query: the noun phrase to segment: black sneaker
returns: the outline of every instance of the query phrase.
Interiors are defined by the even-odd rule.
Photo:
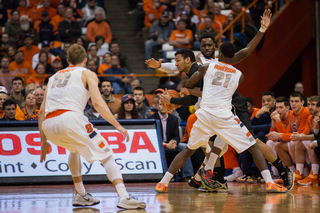
[[[221,182],[217,180],[216,180],[212,182],[212,184],[208,186],[206,184],[205,187],[211,192],[216,192],[223,193],[228,192],[228,190],[227,181],[223,180],[225,181]]]
[[[197,181],[194,177],[193,175],[188,181],[187,183],[189,187],[193,188],[197,188],[196,189],[200,187],[202,185],[201,182],[202,181]]]
[[[247,182],[250,183],[260,183],[261,179],[262,179],[260,171],[259,173],[257,172],[252,175],[252,176],[247,179]]]
[[[289,192],[294,186],[295,174],[295,173],[291,171],[288,167],[285,167],[287,171],[280,174],[280,176],[283,181],[284,187],[288,189]]]
[[[212,181],[213,172],[210,170],[205,170],[204,168],[200,168],[202,169],[198,170],[198,175],[201,177],[201,181],[203,185],[207,187],[208,186],[209,186],[213,184],[212,182],[213,180]]]

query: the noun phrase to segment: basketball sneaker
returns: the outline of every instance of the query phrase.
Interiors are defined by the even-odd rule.
[[[193,188],[197,188],[196,189],[200,187],[201,185],[201,181],[197,181],[194,177],[193,175],[188,181],[187,183],[189,187]]]
[[[212,181],[213,173],[211,170],[206,170],[202,167],[199,171],[198,169],[198,174],[201,178],[201,181],[203,185],[207,187],[208,186],[212,185],[213,179]]]
[[[296,182],[300,185],[306,186],[317,185],[319,184],[319,178],[318,174],[313,174],[313,173],[312,169],[311,171],[308,177],[307,177],[302,180],[299,180]]]
[[[228,176],[224,177],[224,179],[228,182],[233,182],[237,180],[237,178],[241,177],[242,175],[243,177],[243,173],[241,169],[236,169],[238,170],[234,170],[232,174]]]
[[[159,182],[156,186],[155,191],[161,193],[167,193],[168,191],[167,187],[164,185],[164,183]]]
[[[269,193],[284,193],[288,191],[287,188],[281,186],[275,183],[267,182],[266,185],[266,191]]]
[[[292,171],[287,167],[285,167],[287,171],[280,174],[281,179],[278,180],[278,184],[281,181],[283,183],[284,187],[288,189],[289,192],[294,186],[295,175],[296,174]]]
[[[205,192],[210,192],[205,186],[201,185],[198,189],[198,191]]]
[[[300,174],[299,170],[296,170],[294,182],[296,185],[299,180],[303,180],[305,177],[305,175],[304,174]]]
[[[146,207],[146,203],[144,202],[142,202],[138,200],[130,195],[130,197],[128,198],[123,197],[119,197],[119,200],[117,206],[118,208],[129,209],[144,209]]]
[[[252,177],[251,176],[246,174],[240,177],[238,177],[236,181],[239,182],[244,183],[245,181],[246,183],[248,179]]]
[[[80,194],[74,194],[73,199],[73,206],[90,206],[95,205],[100,203],[101,202],[97,199],[93,198],[91,194],[87,193],[86,194],[85,196],[81,196]]]
[[[221,182],[220,182],[217,180],[216,180],[212,182],[213,183],[208,186],[206,184],[205,187],[211,192],[219,192],[221,193],[228,192],[228,190],[227,181]]]
[[[255,173],[250,177],[247,178],[247,182],[250,183],[260,183],[262,178],[261,175],[262,174],[257,172]]]

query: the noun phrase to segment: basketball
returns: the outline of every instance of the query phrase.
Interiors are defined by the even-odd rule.
[[[170,104],[163,104],[164,107],[169,110],[174,110],[180,107],[182,105]],[[166,91],[174,98],[180,98],[180,94],[175,90],[171,90],[171,89]]]

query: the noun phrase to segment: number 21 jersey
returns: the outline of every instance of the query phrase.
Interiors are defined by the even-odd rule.
[[[210,63],[208,67],[207,71],[204,77],[204,82],[202,96],[202,100],[200,106],[202,109],[215,116],[222,118],[228,118],[233,115],[231,111],[232,106],[231,104],[233,95],[237,88],[239,84],[239,80],[242,74],[240,71],[231,65],[221,62],[215,61],[217,62]]]

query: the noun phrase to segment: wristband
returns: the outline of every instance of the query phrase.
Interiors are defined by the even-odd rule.
[[[314,146],[318,146],[317,141],[316,139],[314,142],[313,140]]]
[[[266,29],[262,27],[260,27],[259,31],[263,33],[267,30]]]
[[[163,143],[163,146],[166,147],[168,145],[165,143]]]

